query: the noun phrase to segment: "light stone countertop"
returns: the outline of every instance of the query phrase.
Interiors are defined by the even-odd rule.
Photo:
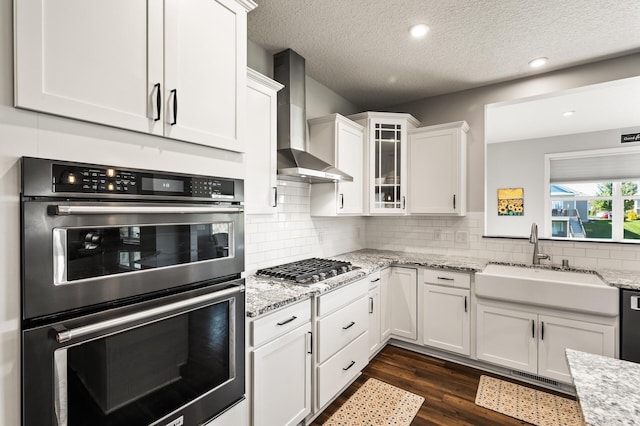
[[[636,425],[640,424],[640,393],[637,386],[640,381],[640,364],[598,355],[590,354],[575,350],[567,349],[566,354],[577,395],[586,425],[595,426]]]
[[[332,258],[351,262],[355,266],[361,268],[356,270],[330,278],[315,284],[302,285],[278,279],[252,275],[246,276],[246,311],[248,317],[255,317],[295,302],[306,299],[314,295],[321,294],[350,283],[375,271],[391,265],[409,266],[456,270],[466,272],[480,272],[490,263],[496,263],[529,267],[534,266],[517,263],[493,262],[486,259],[473,258],[445,255],[365,249],[331,257]],[[571,268],[567,270],[578,272],[596,273],[609,285],[621,288],[640,290],[640,272],[628,271],[606,270],[589,271],[582,269]],[[549,266],[541,265],[542,268],[561,269],[557,266]]]

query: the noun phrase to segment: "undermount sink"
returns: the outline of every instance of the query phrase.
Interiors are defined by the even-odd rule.
[[[608,316],[615,316],[619,315],[618,289],[610,286],[594,273],[558,270],[520,266],[490,264],[481,272],[475,274],[475,289],[478,297],[549,307]]]

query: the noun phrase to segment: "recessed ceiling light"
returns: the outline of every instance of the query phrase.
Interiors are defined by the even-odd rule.
[[[575,114],[575,111],[574,110],[570,110],[565,112],[562,114],[564,117],[569,117]]]
[[[540,57],[532,60],[528,63],[530,67],[534,68],[538,68],[541,67],[547,63],[548,59],[547,57]]]
[[[416,39],[423,38],[428,33],[429,29],[429,27],[425,24],[419,24],[412,26],[409,30],[409,31],[412,37]]]

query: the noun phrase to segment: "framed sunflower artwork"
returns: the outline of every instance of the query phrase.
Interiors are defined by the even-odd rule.
[[[498,190],[498,216],[524,216],[524,192],[523,188],[503,188]]]

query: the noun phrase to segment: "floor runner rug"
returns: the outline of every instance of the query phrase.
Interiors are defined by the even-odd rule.
[[[363,426],[386,425],[409,426],[420,408],[424,401],[423,397],[409,392],[378,380],[370,378],[322,425],[327,426],[346,426],[359,425]]]
[[[581,412],[577,402],[573,400],[491,377],[482,375],[480,379],[475,401],[476,405],[495,411],[538,426],[579,426],[583,425]]]

